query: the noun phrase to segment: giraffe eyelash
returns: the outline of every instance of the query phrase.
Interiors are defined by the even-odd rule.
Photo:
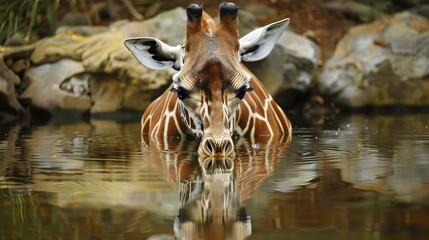
[[[177,94],[179,99],[182,100],[183,100],[190,97],[189,94],[184,88],[180,87],[174,87],[169,90],[172,92],[178,93]]]
[[[243,99],[247,91],[248,92],[254,91],[253,90],[253,88],[249,86],[243,86],[245,87],[240,88],[238,92],[235,97],[240,99],[241,100]]]

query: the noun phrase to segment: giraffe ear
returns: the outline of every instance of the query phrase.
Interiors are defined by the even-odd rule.
[[[167,44],[158,39],[146,37],[142,38],[132,38],[126,39],[124,43],[126,47],[134,56],[140,63],[150,68],[155,69],[166,69],[171,67],[179,71],[182,65],[181,46],[179,45],[174,47]]]
[[[257,29],[249,33],[243,37],[239,41],[240,45],[239,52],[242,60],[245,61],[251,62],[260,60],[266,57],[271,51],[280,37],[287,27],[289,23],[289,18],[281,20]]]

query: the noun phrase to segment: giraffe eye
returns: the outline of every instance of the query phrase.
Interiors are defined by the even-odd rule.
[[[254,91],[252,90],[254,89],[249,86],[244,86],[246,87],[242,87],[238,92],[236,95],[236,98],[239,98],[241,100],[243,99],[247,91],[248,92]]]
[[[179,99],[182,100],[183,100],[189,97],[189,93],[188,95],[187,91],[180,87],[178,88],[174,88],[174,87],[169,91],[176,92]]]

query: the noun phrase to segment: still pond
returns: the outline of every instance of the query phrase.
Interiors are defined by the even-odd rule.
[[[167,139],[156,146],[141,146],[139,121],[124,122],[101,120],[84,121],[55,119],[46,124],[28,127],[18,125],[0,126],[0,239],[148,239],[152,240],[171,239],[418,239],[428,239],[429,233],[429,114],[408,114],[404,115],[351,115],[339,117],[321,126],[310,127],[294,123],[293,140],[236,139],[237,158],[233,159],[200,159],[196,153],[198,141],[192,140]]]

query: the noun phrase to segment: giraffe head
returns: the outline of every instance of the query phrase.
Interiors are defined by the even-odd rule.
[[[200,155],[219,156],[231,156],[235,154],[232,138],[237,120],[237,112],[241,101],[247,93],[252,91],[250,79],[251,75],[244,70],[240,63],[242,61],[257,61],[264,58],[269,54],[289,23],[289,19],[285,19],[255,30],[239,39],[238,29],[237,6],[232,3],[221,3],[220,8],[220,24],[218,28],[202,9],[201,5],[191,4],[186,11],[187,15],[186,38],[185,43],[177,46],[170,46],[158,39],[148,37],[127,39],[124,44],[133,54],[139,62],[148,67],[156,69],[162,69],[173,68],[178,71],[173,77],[173,87],[171,91],[176,93],[182,119],[192,134],[201,140],[198,150]]]

